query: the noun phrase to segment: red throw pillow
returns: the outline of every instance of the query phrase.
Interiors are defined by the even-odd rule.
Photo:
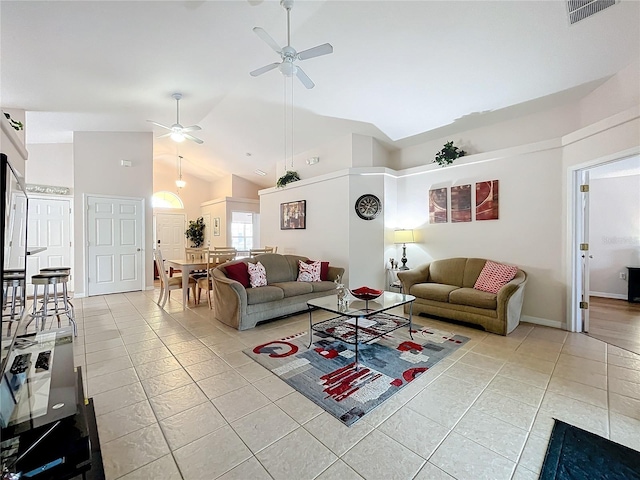
[[[324,281],[328,280],[328,274],[329,262],[321,262],[320,281]],[[312,260],[308,260],[304,263],[311,264],[315,262]]]
[[[227,265],[224,267],[228,278],[239,282],[246,288],[250,287],[250,283],[247,265],[243,262],[238,262],[238,263]]]
[[[515,266],[505,265],[488,260],[482,270],[474,285],[474,289],[496,294],[507,283],[514,278],[517,273],[518,268]]]

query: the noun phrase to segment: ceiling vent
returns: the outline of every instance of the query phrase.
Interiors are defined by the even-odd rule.
[[[603,10],[616,4],[618,0],[567,0],[569,20],[570,24],[574,24]]]

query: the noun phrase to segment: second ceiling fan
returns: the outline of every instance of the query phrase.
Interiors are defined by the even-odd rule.
[[[293,0],[281,0],[280,3],[287,13],[287,45],[281,48],[276,42],[263,28],[259,27],[252,28],[254,32],[277,53],[281,56],[282,61],[270,64],[250,72],[250,75],[256,77],[274,69],[278,68],[283,75],[287,77],[297,76],[304,86],[309,89],[313,88],[315,84],[304,72],[299,66],[295,64],[296,60],[304,60],[332,53],[333,49],[332,45],[327,43],[305,50],[301,52],[297,52],[291,45],[290,38],[290,12],[293,6]]]
[[[176,123],[169,127],[154,121],[148,120],[148,122],[160,127],[161,127],[171,131],[156,138],[172,137],[170,138],[177,142],[182,142],[185,138],[200,144],[204,143],[202,140],[190,134],[189,132],[197,131],[201,130],[201,126],[195,125],[184,127],[180,124],[179,111],[179,102],[182,97],[182,93],[175,93],[171,95],[176,101]]]

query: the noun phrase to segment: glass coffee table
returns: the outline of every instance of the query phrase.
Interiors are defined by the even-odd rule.
[[[313,332],[319,332],[341,341],[355,346],[355,363],[358,364],[358,344],[372,341],[404,326],[408,326],[410,335],[412,339],[412,306],[415,296],[400,293],[384,292],[381,296],[374,300],[365,301],[361,300],[353,300],[345,306],[339,306],[337,295],[333,295],[309,300],[307,304],[309,308],[309,348],[311,347]],[[312,313],[315,308],[338,314],[340,316],[312,324]],[[385,313],[386,311],[410,303],[409,319],[395,315]]]

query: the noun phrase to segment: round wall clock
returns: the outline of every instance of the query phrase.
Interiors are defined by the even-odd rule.
[[[371,220],[375,218],[379,215],[382,210],[382,205],[380,199],[376,196],[372,194],[365,194],[358,198],[355,204],[355,211],[359,217],[365,220]]]

